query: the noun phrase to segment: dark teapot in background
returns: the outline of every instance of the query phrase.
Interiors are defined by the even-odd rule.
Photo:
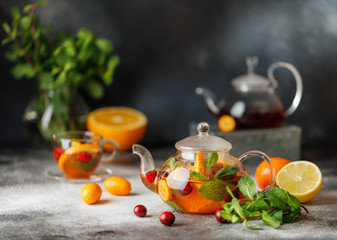
[[[218,101],[212,92],[207,87],[200,87],[196,88],[196,93],[204,97],[207,106],[210,112],[217,118],[219,118],[223,115],[228,114],[235,118],[237,129],[245,129],[264,128],[279,127],[283,125],[285,118],[293,113],[297,108],[301,100],[303,89],[302,79],[297,69],[292,64],[284,62],[274,62],[268,69],[268,79],[260,75],[255,74],[254,71],[258,63],[258,57],[247,57],[246,62],[248,69],[248,73],[232,80],[231,82],[233,89],[225,98]],[[280,99],[274,92],[278,84],[273,75],[275,69],[281,67],[288,69],[294,76],[296,84],[296,92],[294,98],[290,107],[286,110]]]

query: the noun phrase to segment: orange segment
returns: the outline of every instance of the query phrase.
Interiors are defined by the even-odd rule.
[[[87,126],[88,130],[96,133],[102,135],[106,139],[112,139],[118,142],[121,151],[125,151],[131,148],[134,143],[138,143],[143,137],[146,131],[148,121],[146,116],[141,112],[137,110],[131,108],[125,107],[105,107],[94,110],[90,113],[87,118]],[[103,146],[105,150],[113,150],[112,146],[107,144]]]
[[[163,179],[159,182],[158,189],[159,194],[163,201],[171,201],[172,195],[172,191],[169,187],[166,181],[166,180]]]
[[[236,126],[236,122],[234,118],[232,116],[228,115],[224,115],[220,117],[218,121],[218,125],[221,131],[226,132],[230,132],[234,130]]]
[[[205,152],[201,151],[198,151],[196,160],[195,165],[196,163],[195,167],[195,171],[199,173],[203,174],[205,173],[204,162],[204,155],[203,153]]]
[[[98,152],[100,148],[98,145],[90,144],[76,144],[74,145],[73,145],[64,152],[66,154],[74,154],[78,153],[82,151],[84,151],[92,153]]]

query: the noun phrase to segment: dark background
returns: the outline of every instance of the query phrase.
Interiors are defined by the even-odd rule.
[[[246,72],[245,56],[259,56],[258,73],[265,76],[268,66],[276,61],[288,61],[297,67],[303,78],[304,90],[302,101],[297,111],[287,119],[288,123],[301,126],[303,130],[302,147],[323,146],[331,146],[336,143],[337,121],[337,1],[295,0],[280,1],[272,0],[249,1],[235,0],[196,0],[192,1],[182,0],[125,0],[121,1],[109,0],[49,0],[47,4],[38,10],[37,14],[45,25],[49,23],[53,25],[53,31],[65,30],[69,32],[76,32],[78,28],[83,27],[93,31],[98,37],[106,37],[115,43],[115,52],[120,55],[121,62],[116,71],[115,82],[107,88],[104,98],[98,101],[87,99],[91,109],[103,106],[114,106],[121,105],[135,108],[145,113],[149,119],[149,127],[143,143],[152,146],[172,145],[175,141],[188,135],[188,124],[192,121],[216,121],[207,111],[203,99],[195,94],[195,88],[200,85],[208,86],[220,98],[231,89],[230,80]],[[5,47],[0,47],[0,56],[1,88],[0,95],[0,146],[26,145],[27,141],[24,134],[21,118],[27,103],[36,93],[35,83],[31,80],[14,80],[10,73],[11,63],[4,59]],[[279,70],[276,75],[279,81],[279,87],[276,91],[285,104],[289,104],[294,93],[293,79],[288,72]],[[10,21],[10,8],[15,5],[21,8],[33,1],[13,0],[0,0],[0,21]],[[1,28],[0,39],[5,38],[4,32]]]

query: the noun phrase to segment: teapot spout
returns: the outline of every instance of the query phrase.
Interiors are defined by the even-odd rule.
[[[203,97],[207,106],[211,113],[217,116],[220,114],[221,109],[217,100],[215,96],[211,90],[205,87],[197,87],[195,91],[197,92],[195,93]],[[221,105],[224,105],[223,101],[222,103],[221,101]]]
[[[143,184],[150,190],[156,193],[157,193],[157,182],[158,176],[151,153],[144,147],[143,146],[138,144],[134,144],[132,147],[132,152],[140,157],[140,173]]]

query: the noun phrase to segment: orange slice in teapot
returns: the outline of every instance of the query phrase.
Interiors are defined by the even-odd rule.
[[[159,182],[158,189],[159,194],[163,201],[171,201],[172,195],[172,191],[169,187],[166,181],[166,180],[163,179]]]

